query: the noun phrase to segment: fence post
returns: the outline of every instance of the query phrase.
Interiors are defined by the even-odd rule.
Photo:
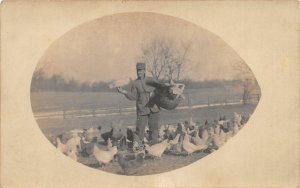
[[[93,105],[92,112],[92,113],[94,119],[96,115],[95,111],[95,107]]]
[[[122,115],[122,109],[120,103],[120,101],[118,104],[119,114]]]
[[[210,99],[208,95],[208,106],[210,106]]]
[[[65,121],[66,117],[66,110],[64,106],[63,108],[63,118]]]
[[[187,97],[188,97],[188,108],[191,109],[191,99],[189,93]]]

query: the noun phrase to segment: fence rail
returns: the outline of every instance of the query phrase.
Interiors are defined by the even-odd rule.
[[[34,115],[36,119],[63,119],[90,117],[89,118],[108,116],[111,115],[125,115],[132,114],[136,113],[136,107],[123,107],[120,105],[117,107],[113,107],[101,108],[94,105],[89,105],[85,106],[80,104],[79,106],[67,109],[66,107],[62,106],[51,107],[53,108],[47,107],[52,110],[43,111],[45,110],[38,111],[34,111]],[[211,101],[210,97],[207,97],[207,101],[204,103],[196,104],[192,104],[192,98],[187,95],[187,102],[179,106],[174,110],[180,110],[195,109],[209,107],[214,106],[218,106],[235,105],[253,103],[258,103],[259,99],[260,99],[260,95],[254,95],[245,102],[245,101],[241,99],[227,99],[226,97],[222,100],[215,101]]]

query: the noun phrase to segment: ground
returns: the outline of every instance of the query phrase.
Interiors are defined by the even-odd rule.
[[[210,153],[207,151],[196,152],[189,156],[184,151],[179,154],[171,151],[165,151],[161,158],[155,158],[151,156],[147,155],[146,156],[144,160],[144,165],[138,170],[136,174],[132,174],[136,176],[147,175],[148,175],[166,172],[168,171],[177,169],[188,165],[204,157]],[[100,166],[96,159],[91,155],[90,157],[80,157],[78,158],[78,162],[79,162],[90,167],[94,168],[111,173],[117,174],[124,175],[124,174],[119,164],[116,159],[106,165]]]
[[[118,119],[119,120],[121,119],[125,121],[124,128],[126,128],[129,124],[134,125],[135,117],[134,115],[130,116],[123,116],[113,117],[115,116],[110,116],[99,118],[84,118],[65,120],[55,120],[51,119],[38,121],[41,128],[44,133],[51,142],[55,142],[54,141],[57,135],[71,129],[78,128],[88,128],[92,126],[102,125],[104,129],[108,130],[111,121]],[[179,110],[181,111],[166,111],[162,112],[161,117],[161,121],[165,122],[173,123],[182,121],[187,120],[190,115],[194,118],[194,121],[199,121],[203,125],[205,120],[211,121],[225,115],[228,118],[232,118],[233,112],[237,112],[243,114],[252,114],[252,113],[256,106],[254,105],[234,105],[232,106],[227,106],[209,107],[202,109],[194,109],[190,112]],[[140,169],[136,175],[145,175],[161,173],[183,167],[192,163],[204,157],[210,153],[205,152],[201,152],[195,153],[191,156],[189,156],[184,152],[179,155],[175,155],[171,153],[165,152],[160,159],[155,159],[146,157],[145,162],[145,166]],[[122,174],[122,172],[118,162],[114,161],[102,167],[100,167],[94,157],[86,157],[88,158],[79,157],[78,161],[81,163],[94,168],[108,172],[118,174]]]
[[[38,125],[48,140],[52,142],[55,148],[55,142],[57,135],[61,134],[67,131],[78,128],[102,127],[102,132],[105,132],[109,130],[112,121],[122,121],[124,134],[128,126],[135,128],[136,117],[135,113],[119,113],[111,115],[106,115],[98,117],[74,117],[76,118],[69,117],[65,119],[61,118],[50,118],[36,119]],[[171,124],[175,124],[189,120],[191,116],[194,122],[199,122],[202,126],[206,121],[211,122],[215,120],[219,120],[220,117],[226,116],[226,119],[232,119],[234,112],[244,115],[248,115],[253,113],[257,104],[251,104],[245,105],[239,104],[237,105],[224,105],[203,107],[201,108],[173,110],[169,111],[164,109],[160,114],[160,125]],[[69,94],[71,93],[61,94],[58,98],[57,94],[43,93],[32,95],[33,114],[42,111],[52,110],[46,108],[53,104],[58,105],[64,103],[65,106],[71,105],[76,102],[81,104],[77,106],[79,110],[82,105],[89,103],[96,103],[96,100],[104,108],[109,108],[112,103],[106,101],[111,97],[107,94]],[[140,169],[136,175],[145,175],[161,173],[165,172],[186,166],[204,157],[210,153],[208,152],[201,152],[195,153],[191,156],[187,156],[184,152],[178,156],[171,153],[165,152],[160,159],[154,159],[147,156],[145,160],[145,166]],[[101,168],[94,157],[85,157],[80,156],[78,162],[97,169],[112,173],[122,174],[122,172],[118,162],[114,161]],[[120,101],[125,101],[124,106],[133,104],[115,94],[114,99],[115,105],[120,104]],[[201,100],[207,99],[206,94],[195,94],[194,99],[202,95]],[[45,101],[45,95],[49,98]],[[195,104],[199,103],[193,100]]]

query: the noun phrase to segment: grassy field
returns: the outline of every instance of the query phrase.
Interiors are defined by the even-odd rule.
[[[123,107],[131,107],[135,105],[135,102],[126,100],[124,96],[116,93],[50,93],[32,93],[31,97],[33,110],[35,114],[42,112],[61,110],[62,107],[67,109],[78,110],[84,108],[89,108],[94,105],[98,108],[116,108],[119,104]],[[122,121],[124,134],[128,126],[135,127],[136,117],[136,112],[92,117],[57,118],[52,118],[36,119],[37,123],[41,130],[50,142],[54,143],[56,139],[57,135],[76,128],[87,128],[101,126],[103,132],[109,131],[112,121]],[[173,111],[162,110],[160,114],[160,125],[167,124],[175,124],[189,120],[191,116],[194,122],[198,121],[203,125],[206,121],[211,122],[214,120],[218,120],[220,116],[224,116],[228,119],[232,118],[234,112],[245,115],[252,114],[257,104],[241,105],[226,105],[203,107],[203,108],[172,110]],[[150,158],[145,159],[144,167],[135,175],[145,175],[161,173],[183,167],[192,163],[210,154],[202,151],[193,154],[192,156],[188,156],[184,153],[178,155],[170,153],[163,154],[162,158],[157,160]],[[185,94],[191,98],[192,105],[206,103],[208,95],[213,104],[213,99],[221,101],[228,88],[224,90],[215,88],[202,91],[196,90],[187,90]],[[108,172],[117,174],[121,173],[120,165],[115,160],[103,167],[99,167],[95,158],[92,155],[88,157],[78,157],[78,162],[88,166]],[[232,90],[230,98],[234,99],[234,97],[239,98],[242,92],[238,90]],[[182,101],[182,105],[186,105],[187,101]]]
[[[118,108],[131,107],[135,106],[135,102],[127,100],[124,96],[116,92],[31,92],[31,101],[33,112],[53,111],[65,109],[69,110],[84,109],[88,109],[93,107],[102,108],[107,108],[111,107]],[[220,87],[216,88],[192,89],[185,90],[184,93],[186,100],[183,100],[180,105],[188,105],[188,98],[190,98],[191,105],[200,104],[206,104],[209,98],[210,103],[216,103],[222,101],[226,98],[230,101],[236,101],[242,99],[242,88],[237,88]]]
[[[131,115],[106,116],[99,118],[77,118],[64,120],[62,119],[48,119],[38,120],[37,122],[42,131],[49,140],[53,143],[57,135],[71,129],[78,128],[85,128],[94,127],[101,125],[103,129],[103,132],[108,131],[111,122],[120,120],[124,121],[123,125],[124,134],[127,126],[135,126],[136,115]],[[161,117],[160,124],[169,123],[178,123],[187,120],[192,117],[195,122],[198,121],[202,124],[207,120],[210,122],[220,117],[225,115],[227,119],[232,118],[234,111],[245,115],[252,114],[255,109],[256,105],[229,105],[223,106],[207,107],[199,109],[187,110],[177,110],[169,111],[163,110],[161,113]],[[148,156],[144,161],[144,167],[141,168],[136,175],[140,176],[161,173],[180,168],[188,165],[210,154],[210,152],[202,151],[194,153],[192,156],[188,156],[185,152],[177,154],[165,152],[160,159],[154,159]],[[121,168],[117,161],[113,161],[102,167],[99,166],[97,161],[93,155],[86,157],[78,157],[78,162],[93,168],[116,174],[122,174]]]

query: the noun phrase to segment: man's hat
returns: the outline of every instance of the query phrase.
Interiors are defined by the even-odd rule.
[[[145,63],[139,62],[136,64],[136,69],[139,70],[145,70],[146,68],[146,67]]]

